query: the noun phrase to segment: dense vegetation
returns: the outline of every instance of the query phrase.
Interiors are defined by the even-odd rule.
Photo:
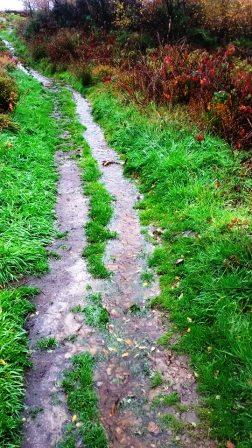
[[[203,133],[210,130],[225,138],[238,149],[252,147],[252,112],[251,103],[252,93],[251,40],[252,18],[250,1],[231,0],[233,1],[216,0],[213,8],[213,1],[201,0],[157,0],[153,2],[144,2],[133,0],[93,2],[78,0],[75,4],[56,2],[52,11],[42,11],[34,15],[27,25],[21,27],[22,33],[29,45],[33,57],[35,61],[49,60],[52,73],[68,69],[81,78],[84,85],[92,83],[98,78],[107,83],[112,83],[144,107],[151,101],[168,106],[181,105],[189,120],[195,121]]]

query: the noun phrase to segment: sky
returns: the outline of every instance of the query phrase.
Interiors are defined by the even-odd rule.
[[[23,8],[23,4],[22,0],[0,0],[0,10],[10,9],[11,10],[22,10]]]

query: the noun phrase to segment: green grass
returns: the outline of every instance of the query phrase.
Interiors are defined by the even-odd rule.
[[[92,294],[88,296],[89,304],[83,308],[83,312],[85,316],[86,323],[91,326],[102,328],[106,327],[106,326],[109,321],[109,314],[107,310],[103,307],[102,303],[101,294]]]
[[[104,128],[108,142],[121,153],[125,161],[125,173],[137,177],[144,200],[138,205],[142,223],[159,226],[164,230],[162,246],[157,246],[149,264],[160,274],[161,294],[152,304],[169,311],[175,330],[183,335],[175,348],[189,354],[193,368],[197,373],[199,389],[211,411],[212,436],[224,440],[232,440],[241,448],[250,447],[249,441],[251,425],[250,405],[252,368],[251,313],[251,297],[250,268],[248,195],[251,184],[243,160],[248,156],[241,152],[235,154],[223,141],[208,134],[202,144],[195,140],[189,128],[159,118],[154,112],[147,109],[148,114],[141,113],[132,105],[126,104],[105,86],[91,88],[88,96],[92,103],[95,118]],[[175,263],[180,258],[184,259],[183,263]]]
[[[185,426],[183,422],[178,419],[172,414],[166,413],[167,414],[163,414],[160,418],[160,422],[163,427],[171,428],[175,433],[177,433],[181,432],[184,427]]]
[[[24,326],[27,315],[34,310],[34,305],[29,301],[38,291],[34,288],[24,287],[13,289],[10,288],[0,291],[0,389],[0,446],[3,448],[12,448],[20,446],[20,436],[21,420],[22,402],[24,394],[24,371],[29,366],[28,345],[28,338]]]
[[[90,201],[89,206],[89,221],[85,227],[85,231],[87,240],[87,244],[84,250],[83,254],[87,261],[89,271],[94,277],[101,278],[107,278],[110,274],[104,264],[103,259],[106,246],[106,242],[110,239],[115,237],[115,232],[110,232],[107,228],[113,214],[112,203],[112,199],[105,186],[100,180],[101,174],[96,161],[93,157],[90,149],[83,136],[84,127],[80,124],[76,115],[76,108],[70,92],[66,89],[62,89],[60,100],[60,107],[64,114],[65,118],[63,118],[65,130],[69,131],[69,138],[72,142],[73,148],[81,148],[81,154],[78,160],[79,165],[81,169],[85,195],[89,197]],[[69,149],[69,144],[66,141],[65,143]]]
[[[151,388],[155,388],[162,385],[164,381],[162,374],[159,372],[155,372],[151,375],[150,382],[150,386]]]
[[[177,392],[173,392],[169,394],[160,394],[153,399],[152,404],[154,407],[163,406],[171,406],[176,404],[179,403],[180,399],[180,397],[178,393]]]
[[[39,339],[36,344],[36,348],[40,349],[41,350],[45,350],[43,351],[54,349],[58,346],[58,342],[55,337],[44,337],[40,339]]]
[[[14,122],[18,125],[19,131],[14,133],[7,131],[0,133],[0,174],[1,178],[0,193],[0,286],[5,288],[0,291],[0,426],[0,446],[4,448],[20,447],[21,414],[24,391],[24,371],[29,365],[28,341],[24,326],[27,314],[34,310],[34,305],[28,301],[38,291],[34,288],[22,287],[14,289],[7,287],[8,283],[29,275],[42,275],[48,268],[46,245],[50,241],[55,233],[53,227],[57,175],[54,164],[54,153],[57,142],[58,126],[50,116],[53,110],[53,101],[51,93],[44,90],[37,81],[21,72],[17,71],[12,73],[18,85],[20,96],[18,104],[13,117]]]
[[[6,284],[25,275],[40,274],[46,271],[48,267],[45,246],[51,240],[53,233],[53,223],[54,213],[53,208],[55,200],[57,175],[54,164],[54,152],[57,141],[57,127],[50,116],[53,109],[53,103],[51,94],[44,90],[37,81],[17,71],[15,76],[20,89],[20,101],[13,117],[20,127],[19,133],[4,132],[0,134],[0,166],[1,176],[0,199],[1,206],[0,221],[0,284]]]
[[[109,272],[104,265],[103,258],[107,241],[116,236],[114,232],[110,232],[107,227],[111,219],[113,211],[112,206],[112,199],[105,186],[99,180],[101,176],[96,160],[92,156],[90,148],[86,145],[85,145],[80,162],[80,165],[83,171],[84,192],[90,199],[90,204],[89,215],[90,219],[85,228],[88,245],[86,247],[83,253],[88,262],[89,270],[94,277],[105,278],[109,276]]]
[[[67,395],[67,401],[70,411],[77,417],[75,418],[76,426],[73,425],[67,433],[65,440],[61,443],[61,448],[74,448],[77,440],[81,437],[84,443],[86,448],[107,448],[108,446],[107,438],[99,420],[98,401],[97,395],[94,389],[93,375],[94,361],[93,357],[88,353],[84,353],[73,358],[73,369],[66,373],[63,383],[64,389]]]

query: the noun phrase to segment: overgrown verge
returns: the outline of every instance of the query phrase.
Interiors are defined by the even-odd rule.
[[[94,277],[105,278],[109,276],[109,272],[104,265],[103,259],[107,240],[115,237],[114,232],[109,232],[108,225],[113,214],[112,203],[112,199],[101,180],[101,174],[96,161],[93,157],[90,149],[83,136],[83,128],[76,116],[76,109],[70,92],[64,88],[61,107],[67,118],[64,129],[68,130],[70,138],[76,147],[81,149],[78,155],[78,163],[81,168],[84,187],[84,193],[90,198],[89,207],[89,221],[85,227],[85,231],[87,240],[87,244],[84,250],[83,254],[87,261],[89,270]]]
[[[60,446],[62,448],[75,448],[77,440],[78,442],[80,438],[84,441],[86,448],[108,448],[108,442],[104,430],[99,421],[98,398],[94,388],[93,375],[94,359],[88,352],[74,357],[72,370],[66,373],[63,383],[64,389],[67,395],[67,401],[69,408],[73,413],[72,424],[69,428],[64,441]]]
[[[23,287],[13,289],[10,288],[0,291],[0,305],[1,309],[0,318],[0,339],[1,343],[0,354],[0,443],[1,447],[16,447],[20,446],[20,435],[22,403],[24,392],[24,371],[29,365],[28,338],[24,327],[27,314],[34,310],[34,305],[29,301],[37,292],[36,288]]]
[[[0,164],[1,176],[0,199],[1,204],[0,219],[0,283],[1,287],[0,296],[1,311],[0,316],[0,441],[1,447],[20,447],[20,436],[22,403],[24,392],[24,372],[29,363],[29,356],[27,342],[27,335],[24,329],[26,316],[35,308],[28,300],[37,292],[34,288],[22,287],[17,288],[7,287],[8,283],[28,275],[40,275],[48,269],[46,245],[51,240],[54,233],[53,226],[57,176],[54,163],[54,154],[58,132],[57,125],[51,117],[53,110],[53,102],[51,94],[43,89],[37,81],[18,71],[14,71],[11,75],[18,85],[19,93],[19,101],[12,119],[18,126],[18,132],[4,131],[0,134]]]
[[[181,339],[173,348],[189,353],[199,384],[199,388],[209,409],[213,437],[217,436],[222,441],[232,440],[240,448],[249,447],[250,427],[249,403],[251,390],[252,359],[249,272],[250,263],[248,198],[250,185],[248,164],[244,153],[234,154],[229,146],[216,138],[207,135],[203,141],[197,141],[188,129],[162,122],[161,118],[155,118],[139,113],[134,106],[125,104],[106,88],[93,87],[88,96],[92,103],[95,117],[105,130],[109,143],[120,152],[125,160],[125,172],[138,180],[145,198],[139,205],[142,223],[157,226],[162,237],[162,245],[157,247],[150,262],[160,275],[162,294],[152,303],[170,312],[175,331],[182,334]]]

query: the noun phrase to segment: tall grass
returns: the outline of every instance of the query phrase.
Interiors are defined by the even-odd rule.
[[[53,226],[57,176],[54,163],[54,153],[57,141],[58,126],[51,116],[53,109],[53,99],[51,93],[44,90],[36,80],[16,70],[13,74],[19,87],[20,97],[13,119],[18,125],[19,131],[15,133],[5,131],[0,134],[0,169],[1,173],[0,194],[0,346],[0,447],[5,448],[20,447],[21,414],[24,391],[24,372],[29,364],[29,356],[27,344],[27,336],[24,326],[27,314],[33,310],[34,306],[28,301],[37,291],[33,288],[23,287],[2,289],[10,282],[27,275],[42,274],[48,267],[45,245],[50,241],[54,233]]]
[[[0,304],[1,308],[0,319],[0,447],[16,447],[20,446],[20,435],[21,419],[22,403],[24,392],[24,370],[29,366],[27,342],[27,335],[24,326],[27,314],[34,310],[34,306],[29,300],[37,292],[35,288],[23,287],[16,289],[7,289],[0,292]]]
[[[0,285],[15,280],[24,275],[44,272],[47,268],[47,262],[45,246],[50,240],[52,236],[52,226],[54,215],[53,207],[55,199],[57,175],[54,164],[54,152],[57,139],[57,127],[50,116],[53,108],[52,98],[49,93],[42,89],[38,83],[25,75],[17,72],[16,77],[21,89],[21,95],[14,119],[20,126],[20,131],[16,134],[5,132],[0,135],[1,182],[0,199],[1,203],[0,226],[1,237],[0,244]]]
[[[105,88],[93,87],[89,94],[95,117],[105,130],[109,143],[120,152],[125,161],[125,172],[138,180],[144,199],[139,206],[142,222],[146,224],[152,224],[163,229],[163,242],[157,247],[149,263],[159,272],[162,292],[152,303],[169,312],[174,325],[174,330],[181,333],[181,338],[174,348],[188,353],[197,376],[200,390],[209,409],[213,435],[224,441],[232,439],[241,448],[249,447],[251,420],[249,402],[251,395],[252,356],[251,301],[249,227],[248,195],[250,182],[246,165],[243,161],[244,154],[232,153],[231,148],[221,140],[208,135],[203,142],[198,142],[189,130],[174,125],[141,113],[131,105],[126,105]]]
[[[73,358],[73,367],[70,371],[66,372],[63,384],[64,389],[67,394],[67,402],[70,409],[75,415],[74,421],[77,423],[75,427],[69,428],[69,432],[64,441],[60,446],[62,448],[73,448],[76,446],[76,442],[81,438],[84,442],[86,448],[108,448],[108,443],[107,438],[103,428],[99,421],[98,398],[94,388],[93,372],[94,364],[94,358],[88,353],[83,353],[74,357]]]

